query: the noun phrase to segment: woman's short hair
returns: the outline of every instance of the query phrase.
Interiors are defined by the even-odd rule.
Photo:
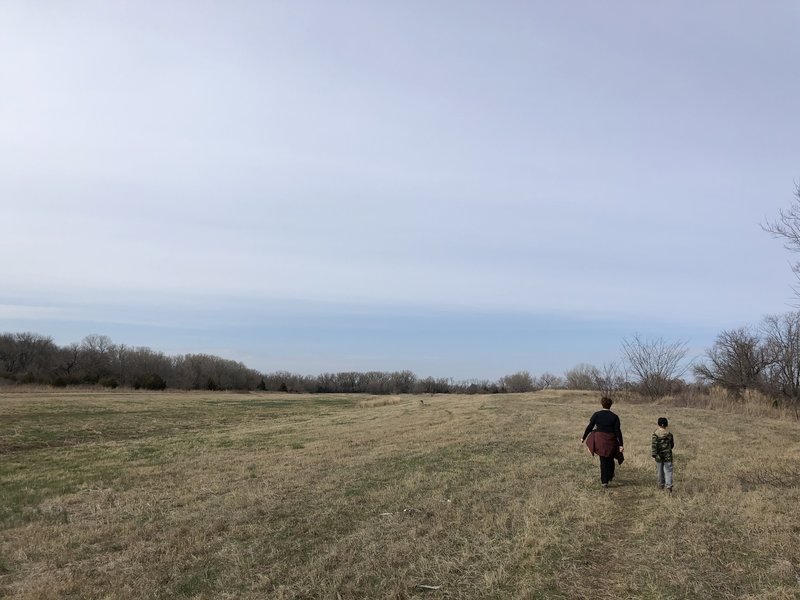
[[[608,409],[612,406],[613,402],[614,401],[610,398],[605,396],[601,398],[601,405],[604,409]]]

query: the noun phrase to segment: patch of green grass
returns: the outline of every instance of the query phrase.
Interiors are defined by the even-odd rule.
[[[76,486],[63,480],[59,481],[52,481],[48,478],[39,477],[23,481],[10,482],[2,481],[0,492],[0,530],[11,528],[38,520],[53,522],[51,513],[44,514],[38,507],[41,502],[48,498],[72,493],[76,490]]]
[[[336,407],[342,408],[349,407],[355,407],[358,401],[352,396],[326,396],[322,395],[313,397],[312,403],[317,406]]]
[[[152,445],[133,445],[127,448],[128,455],[127,458],[128,461],[144,461],[154,465],[163,453],[163,449]]]
[[[198,565],[195,572],[184,575],[180,581],[175,585],[169,595],[162,596],[168,598],[180,597],[191,598],[203,593],[212,589],[217,579],[218,575],[216,569],[206,566]]]
[[[31,451],[26,455],[27,466],[20,470],[17,463],[0,462],[0,528],[6,528],[44,518],[42,513],[35,508],[46,499],[75,493],[82,489],[114,486],[121,491],[134,484],[126,470],[126,460],[130,450],[118,447],[106,447],[91,444],[72,448],[67,453],[62,449],[54,448]]]
[[[227,408],[242,411],[268,410],[272,411],[281,410],[285,412],[288,409],[298,409],[301,401],[294,401],[282,399],[234,400],[220,399],[222,400],[203,400],[202,404],[220,409]]]

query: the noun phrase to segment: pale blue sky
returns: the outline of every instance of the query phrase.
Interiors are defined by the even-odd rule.
[[[493,378],[519,369],[560,372],[579,362],[602,363],[617,357],[621,338],[637,332],[689,340],[693,353],[700,353],[722,328],[757,323],[763,314],[787,310],[791,301],[789,255],[758,226],[790,202],[800,171],[800,81],[795,75],[800,54],[800,6],[795,2],[554,3],[550,2],[0,2],[0,253],[0,331],[34,330],[68,344],[91,332],[169,352],[214,352],[264,370],[412,369],[420,375]]]

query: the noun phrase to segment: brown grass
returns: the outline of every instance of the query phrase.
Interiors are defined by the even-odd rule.
[[[747,390],[738,396],[720,387],[715,386],[706,391],[702,391],[692,388],[674,396],[669,396],[653,401],[630,393],[626,396],[621,396],[629,403],[641,403],[657,406],[684,408],[695,408],[732,413],[746,418],[763,418],[793,420],[800,420],[800,410],[790,403],[782,403],[756,390]]]
[[[0,394],[0,596],[18,599],[64,598],[588,598],[798,598],[800,555],[797,482],[777,485],[757,476],[766,464],[782,470],[800,460],[796,422],[702,410],[616,403],[626,437],[626,463],[619,469],[618,485],[603,493],[598,484],[597,465],[576,443],[597,401],[593,395],[571,392],[480,396],[392,397],[195,393]],[[670,498],[656,490],[648,443],[656,417],[669,416],[676,439],[676,491]]]

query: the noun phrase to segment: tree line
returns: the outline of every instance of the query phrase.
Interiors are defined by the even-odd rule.
[[[324,373],[319,375],[302,375],[285,371],[262,373],[239,362],[205,354],[187,354],[172,356],[144,347],[134,347],[115,343],[107,336],[94,334],[86,336],[81,342],[59,347],[51,337],[30,332],[0,334],[0,380],[8,383],[49,385],[57,387],[76,386],[120,387],[153,390],[173,389],[196,390],[253,390],[312,393],[426,394],[445,393],[488,393],[525,392],[551,388],[594,389],[610,392],[625,385],[623,374],[612,364],[600,369],[583,363],[561,375],[550,373],[535,376],[524,370],[495,380],[477,379],[458,381],[451,378],[420,377],[408,370],[388,372],[381,371]]]
[[[51,337],[29,332],[0,334],[0,378],[19,383],[33,383],[64,387],[74,385],[95,385],[109,388],[126,387],[137,389],[162,390],[167,388],[188,389],[229,389],[233,390],[254,389],[261,381],[261,373],[238,362],[206,354],[189,354],[170,356],[146,347],[132,347],[122,344],[116,344],[107,336],[94,334],[86,336],[81,342],[58,347]]]
[[[325,373],[318,375],[302,375],[285,371],[262,373],[239,362],[207,354],[186,354],[170,356],[146,347],[133,347],[114,343],[109,337],[95,334],[86,336],[80,343],[58,346],[51,337],[29,332],[0,334],[0,379],[9,383],[49,385],[59,387],[86,385],[109,388],[208,390],[240,390],[303,393],[435,394],[448,393],[478,394],[527,392],[545,389],[595,390],[609,396],[624,391],[652,399],[679,393],[690,385],[720,386],[739,398],[748,390],[756,390],[772,398],[776,403],[800,407],[800,310],[779,315],[767,316],[757,328],[745,327],[723,331],[701,359],[687,361],[687,344],[658,338],[650,339],[635,335],[622,341],[620,360],[599,366],[581,362],[561,375],[546,373],[536,376],[527,371],[519,371],[496,380],[480,379],[457,381],[451,378],[419,377],[409,370]],[[691,372],[696,381],[688,384],[683,375]]]

